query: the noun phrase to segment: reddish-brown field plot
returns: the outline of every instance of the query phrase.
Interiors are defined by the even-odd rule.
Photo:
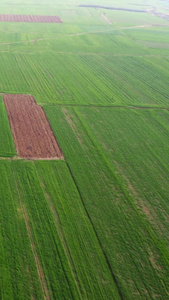
[[[15,144],[19,157],[26,158],[61,158],[62,154],[58,144],[53,133],[42,107],[37,105],[33,97],[29,95],[5,94],[3,97],[5,105],[7,110],[8,116],[14,139]]]
[[[61,23],[63,22],[59,16],[55,16],[37,15],[9,15],[3,14],[1,15],[0,16],[0,22],[27,22],[44,23]]]

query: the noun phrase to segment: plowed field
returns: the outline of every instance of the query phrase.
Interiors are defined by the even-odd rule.
[[[62,21],[60,17],[56,16],[37,15],[9,15],[3,14],[1,15],[0,16],[0,22],[27,22],[44,23],[62,23]]]
[[[3,98],[7,111],[14,139],[15,144],[19,157],[26,158],[61,158],[62,154],[58,144],[53,133],[42,107],[38,106],[35,101],[33,97],[28,95],[6,94]]]

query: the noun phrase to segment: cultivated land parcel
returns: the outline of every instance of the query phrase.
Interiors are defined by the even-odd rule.
[[[168,1],[147,0],[113,1],[63,0],[41,0],[7,1],[0,1],[0,15],[58,16],[64,23],[50,23],[0,22],[0,300],[23,299],[116,299],[169,299],[169,138],[169,5]],[[32,95],[37,103],[43,110],[63,154],[62,159],[21,159],[16,148],[4,102],[5,94],[23,94]],[[116,8],[115,10],[101,7],[78,7],[90,4]],[[22,96],[23,101],[29,96]]]

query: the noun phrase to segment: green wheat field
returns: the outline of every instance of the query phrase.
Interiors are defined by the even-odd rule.
[[[0,5],[0,14],[58,15],[64,23],[40,23],[0,22],[0,299],[5,300],[79,299],[98,300],[165,300],[169,299],[169,2],[156,0],[134,0],[128,1],[90,0],[1,0]],[[33,96],[38,104],[42,106],[64,156],[63,160],[27,160],[18,158],[3,98],[3,93],[12,94],[28,94]],[[105,9],[110,6],[117,9]],[[86,7],[90,5],[101,7]]]

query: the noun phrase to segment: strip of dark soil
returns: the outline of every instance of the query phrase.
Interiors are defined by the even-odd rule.
[[[150,12],[151,14],[166,20],[169,21],[169,14],[161,13],[159,13],[155,11],[152,11]]]
[[[55,16],[39,15],[9,15],[3,14],[1,15],[0,16],[0,22],[24,22],[41,23],[61,23],[63,22],[59,16]]]
[[[88,7],[97,8],[101,8],[115,10],[119,10],[133,12],[138,12],[144,13],[148,12],[145,10],[131,9],[127,8],[115,7],[110,6],[94,5],[80,4],[79,7]]]
[[[147,11],[145,10],[129,9],[125,8],[112,7],[108,6],[96,5],[85,5],[81,4],[83,5],[79,5],[79,7],[83,7],[96,8],[100,8],[112,10],[126,11],[130,12],[134,12],[147,13]]]
[[[62,153],[52,130],[42,107],[37,105],[33,97],[29,95],[5,94],[3,97],[4,101],[7,111],[10,124],[14,139],[15,144],[19,157],[24,158],[40,159],[63,158]]]

